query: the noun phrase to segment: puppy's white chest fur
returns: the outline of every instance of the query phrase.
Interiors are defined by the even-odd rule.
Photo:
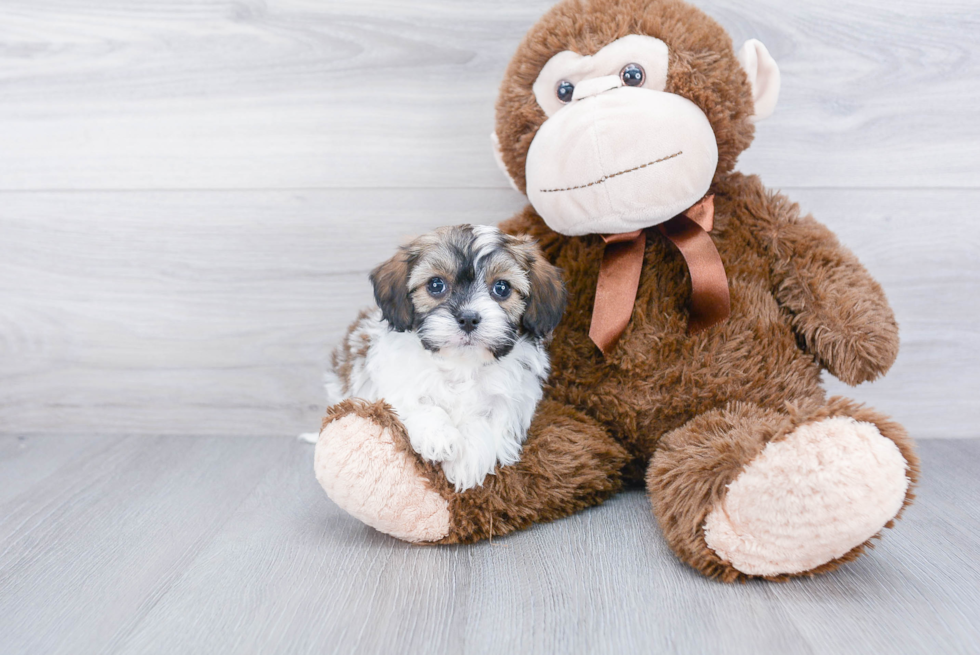
[[[346,397],[357,397],[372,401],[383,399],[392,406],[406,428],[413,448],[425,459],[441,463],[448,480],[460,491],[479,485],[496,466],[516,463],[549,370],[548,354],[539,340],[520,337],[509,354],[496,359],[483,348],[447,348],[434,353],[424,347],[416,333],[392,331],[378,310],[361,318],[347,337],[348,346],[358,354],[351,358],[345,384],[335,375],[327,380],[332,403]]]

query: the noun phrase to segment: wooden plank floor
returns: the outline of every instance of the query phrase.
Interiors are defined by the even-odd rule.
[[[916,503],[870,554],[832,575],[780,584],[727,585],[708,581],[676,561],[664,543],[642,491],[626,492],[600,507],[490,543],[453,547],[416,547],[386,537],[348,517],[327,499],[311,474],[312,447],[289,439],[262,437],[59,437],[0,438],[0,639],[4,655],[39,653],[441,653],[831,653],[976,653],[980,645],[980,565],[975,555],[980,532],[980,439],[923,441],[923,481]]]

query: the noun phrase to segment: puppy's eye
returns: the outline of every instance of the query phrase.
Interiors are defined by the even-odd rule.
[[[635,87],[643,84],[645,78],[645,74],[643,68],[637,64],[631,63],[624,67],[621,72],[620,75],[622,81],[625,86],[631,86]]]
[[[505,280],[496,280],[491,287],[491,294],[499,300],[503,300],[509,297],[512,291],[510,283]]]
[[[561,80],[556,87],[556,95],[561,102],[565,104],[571,102],[574,91],[574,85],[570,82],[566,80]]]
[[[442,278],[434,277],[428,281],[426,287],[427,291],[432,297],[437,298],[444,296],[448,289],[448,285]]]

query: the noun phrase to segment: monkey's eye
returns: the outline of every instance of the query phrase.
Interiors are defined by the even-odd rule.
[[[642,67],[634,63],[632,63],[625,66],[622,70],[620,74],[621,79],[624,85],[633,87],[640,86],[643,84],[645,77],[645,73]]]
[[[447,283],[441,278],[437,277],[433,277],[428,282],[426,286],[427,291],[433,298],[439,298],[445,295],[448,289]]]
[[[510,283],[505,280],[496,280],[491,287],[491,293],[497,300],[505,300],[510,296],[512,289]]]
[[[574,85],[570,82],[566,80],[561,80],[556,87],[556,94],[561,103],[567,104],[572,101],[574,90]]]

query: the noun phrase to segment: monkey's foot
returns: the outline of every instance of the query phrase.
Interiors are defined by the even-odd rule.
[[[875,424],[844,416],[835,416],[798,426],[783,439],[770,441],[729,486],[725,498],[711,511],[704,524],[704,541],[717,555],[743,574],[765,576],[791,575],[811,571],[835,560],[857,556],[865,543],[887,526],[903,507],[909,487],[908,463],[892,440],[883,436]]]
[[[418,469],[401,426],[382,402],[372,405],[358,401],[345,401],[332,409],[316,445],[314,467],[317,479],[332,500],[349,514],[375,529],[403,540],[413,542],[432,542],[443,538],[449,533],[450,519],[448,503],[440,494],[432,489]]]

